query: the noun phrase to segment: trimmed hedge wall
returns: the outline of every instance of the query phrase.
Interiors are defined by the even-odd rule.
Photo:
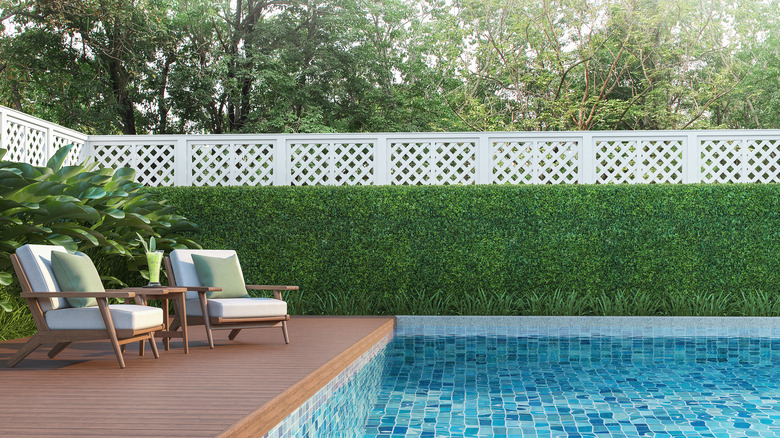
[[[629,185],[583,186],[272,187],[153,188],[147,190],[181,208],[180,213],[200,226],[202,233],[195,238],[206,247],[237,249],[248,282],[263,284],[297,284],[309,298],[310,309],[299,308],[299,313],[328,313],[328,301],[346,302],[382,313],[393,313],[415,297],[434,296],[441,300],[455,300],[461,307],[476,295],[517,297],[563,291],[582,297],[603,294],[666,296],[687,293],[720,295],[759,290],[775,295],[780,282],[780,185]],[[467,313],[462,308],[444,312]]]

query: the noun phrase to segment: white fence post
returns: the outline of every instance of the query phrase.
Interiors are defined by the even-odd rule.
[[[699,144],[699,138],[695,132],[687,133],[686,146],[683,150],[683,183],[697,183],[701,182],[700,167],[699,161],[700,157]]]
[[[0,106],[0,149],[7,149],[8,138],[7,140],[8,135],[6,129],[6,112],[2,106]],[[9,159],[6,156],[5,159]]]
[[[278,186],[284,186],[289,185],[288,177],[289,175],[287,164],[289,154],[288,152],[289,148],[286,136],[277,136],[274,141],[273,154],[274,172],[273,185]]]
[[[391,179],[390,175],[389,160],[388,137],[385,135],[378,136],[375,144],[374,159],[374,185],[386,185],[390,184]]]
[[[491,139],[488,133],[481,133],[478,138],[476,158],[476,184],[481,184],[486,185],[492,183],[492,171],[493,163]]]
[[[46,134],[45,146],[44,149],[45,150],[43,162],[44,166],[56,151],[54,149],[54,139],[52,126],[46,126],[45,130]]]
[[[177,186],[187,186],[191,185],[191,155],[189,149],[188,138],[185,136],[181,136],[177,139],[173,156],[175,157],[174,178],[174,184]]]
[[[593,134],[590,132],[584,132],[581,139],[582,143],[581,151],[581,162],[580,183],[585,184],[591,184],[595,183],[597,178],[596,171],[597,164],[596,159],[596,149],[593,138]]]

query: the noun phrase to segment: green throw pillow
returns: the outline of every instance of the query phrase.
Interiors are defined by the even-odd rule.
[[[103,292],[105,291],[99,275],[92,261],[87,255],[81,254],[71,254],[63,252],[52,252],[52,267],[54,275],[60,287],[63,292]],[[84,307],[97,306],[97,300],[94,298],[73,298],[69,297],[65,298],[72,307]]]
[[[208,298],[244,298],[249,296],[245,286],[244,280],[239,267],[237,256],[233,255],[227,258],[212,257],[195,254],[193,254],[192,258],[201,286],[218,287],[222,288],[222,291],[206,293]]]

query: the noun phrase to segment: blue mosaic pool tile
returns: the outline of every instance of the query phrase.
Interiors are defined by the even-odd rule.
[[[380,386],[380,380],[385,362],[382,356],[386,353],[386,347],[394,335],[389,334],[373,346],[365,353],[270,431],[263,437],[268,438],[339,437],[361,436],[370,429],[366,427],[369,411],[373,409]],[[380,436],[382,426],[375,429],[371,436]],[[386,428],[392,431],[395,423],[381,423],[391,425]]]
[[[525,437],[761,437],[780,436],[780,329],[705,329],[600,327],[514,327],[502,328],[402,327],[381,354],[354,377],[361,383],[342,387],[363,390],[363,397],[340,397],[353,401],[349,411],[356,414],[356,419],[344,420],[344,411],[323,407],[302,428],[303,432],[290,429],[278,436],[336,436],[323,431],[343,431],[345,436],[378,437],[510,436]],[[329,422],[335,421],[342,425],[333,429]]]

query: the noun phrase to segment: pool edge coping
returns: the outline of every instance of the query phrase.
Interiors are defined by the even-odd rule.
[[[414,327],[517,327],[618,327],[649,328],[662,326],[672,328],[780,328],[780,317],[720,317],[698,316],[694,317],[682,316],[533,316],[432,316],[398,315],[396,319],[397,328]]]
[[[376,316],[376,318],[389,318],[387,321],[314,371],[274,398],[217,435],[221,437],[254,436],[262,437],[266,435],[319,391],[346,369],[366,352],[387,336],[394,333],[398,322],[394,316]]]

